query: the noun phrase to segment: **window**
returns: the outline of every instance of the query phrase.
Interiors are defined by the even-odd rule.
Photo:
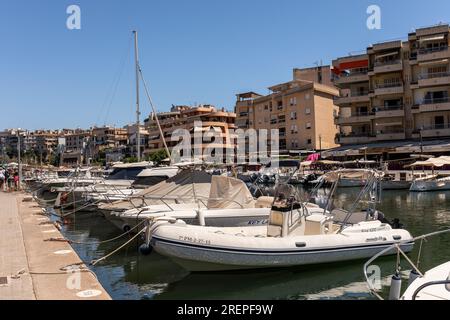
[[[296,134],[298,133],[298,129],[297,125],[291,125],[291,134]]]
[[[307,129],[311,129],[311,123],[309,122],[308,123],[307,122],[305,126],[306,128]]]
[[[310,145],[312,144],[312,139],[307,139],[307,144]]]
[[[289,99],[289,105],[292,106],[296,106],[297,102],[297,98],[295,97],[293,97]]]
[[[297,113],[295,112],[291,112],[290,115],[291,120],[296,120],[297,118]]]
[[[305,96],[305,99],[308,100],[310,99],[310,95],[308,92]]]
[[[264,109],[264,110],[268,110],[269,109],[267,104],[266,106],[265,104]]]
[[[305,108],[305,113],[306,115],[310,115],[311,113],[311,109],[309,108]]]

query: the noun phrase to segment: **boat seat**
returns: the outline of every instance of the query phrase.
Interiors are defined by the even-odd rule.
[[[255,204],[255,208],[269,208],[272,206],[274,199],[274,197],[264,196],[262,196],[257,199]]]
[[[367,213],[365,212],[353,212],[348,218],[347,223],[352,224],[356,224],[360,222],[368,220],[367,219]],[[348,213],[348,211],[341,209],[333,209],[331,213],[335,222],[340,223],[344,222],[345,219]]]
[[[305,218],[305,228],[304,235],[318,235],[325,234],[326,232],[326,228],[325,230],[326,225],[330,220],[330,218],[324,215],[311,215]]]

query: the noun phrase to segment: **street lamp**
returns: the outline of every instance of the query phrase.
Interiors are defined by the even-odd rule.
[[[21,154],[21,145],[20,134],[21,128],[18,128],[17,131],[17,141],[18,159],[18,170],[19,175],[18,190],[22,189],[21,188],[22,180],[22,173]]]

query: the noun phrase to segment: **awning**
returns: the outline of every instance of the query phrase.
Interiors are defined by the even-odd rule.
[[[442,40],[446,37],[445,36],[443,33],[442,35],[427,37],[426,37],[419,39],[419,42],[436,41],[438,40]]]
[[[447,59],[442,59],[444,60],[433,61],[429,62],[419,63],[420,66],[437,65],[441,64],[445,64],[449,62],[449,60]]]
[[[397,52],[393,52],[381,55],[375,57],[375,59],[378,59],[387,57],[392,56],[399,55],[399,52],[395,51]]]

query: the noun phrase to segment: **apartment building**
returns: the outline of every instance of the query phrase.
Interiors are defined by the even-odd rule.
[[[127,135],[129,152],[130,154],[135,155],[137,154],[137,135],[138,129],[137,131],[138,126],[136,124],[126,125],[125,128],[127,131]],[[142,155],[145,150],[147,147],[149,139],[149,134],[147,130],[144,125],[140,125],[139,129],[140,139],[140,154]]]
[[[337,113],[337,108],[334,104],[334,99],[338,96],[339,92],[334,86],[322,84],[314,81],[319,80],[324,83],[331,84],[331,80],[325,80],[330,74],[330,67],[301,69],[294,69],[294,80],[269,87],[270,94],[263,96],[253,92],[242,93],[237,95],[235,110],[237,115],[236,124],[239,128],[245,129],[249,128],[270,130],[279,129],[279,152],[292,152],[302,150],[323,150],[336,147],[335,139],[338,129],[334,122],[334,118]],[[308,80],[299,79],[303,74]],[[323,78],[318,77],[318,70]]]
[[[449,61],[450,57],[449,42],[449,24],[418,29],[408,35],[408,41],[399,40],[380,43],[368,47],[365,53],[336,59],[333,63],[334,83],[340,90],[340,97],[336,101],[340,111],[335,123],[340,126],[340,133],[336,141],[343,145],[375,143],[385,141],[450,137],[450,105],[449,96],[450,84]]]
[[[51,155],[54,153],[58,146],[58,138],[60,135],[59,131],[55,130],[37,130],[33,132],[35,139],[35,150],[39,158],[41,163],[49,160]]]
[[[193,142],[193,136],[195,132],[200,132],[204,134],[211,131],[221,140],[217,141],[203,141],[202,145],[197,147],[203,152],[207,144],[211,147],[223,148],[223,153],[226,154],[226,149],[234,149],[236,143],[234,134],[236,114],[228,112],[223,109],[219,110],[212,105],[200,105],[196,106],[173,106],[169,112],[158,113],[157,117],[161,127],[164,137],[169,149],[180,143],[177,141],[171,141],[172,133],[177,129],[184,129],[190,132],[192,137],[191,142]],[[145,126],[149,135],[148,149],[144,153],[149,154],[153,152],[164,148],[163,140],[157,125],[155,114],[151,114],[149,118],[145,120]],[[201,126],[195,125],[201,121]]]

